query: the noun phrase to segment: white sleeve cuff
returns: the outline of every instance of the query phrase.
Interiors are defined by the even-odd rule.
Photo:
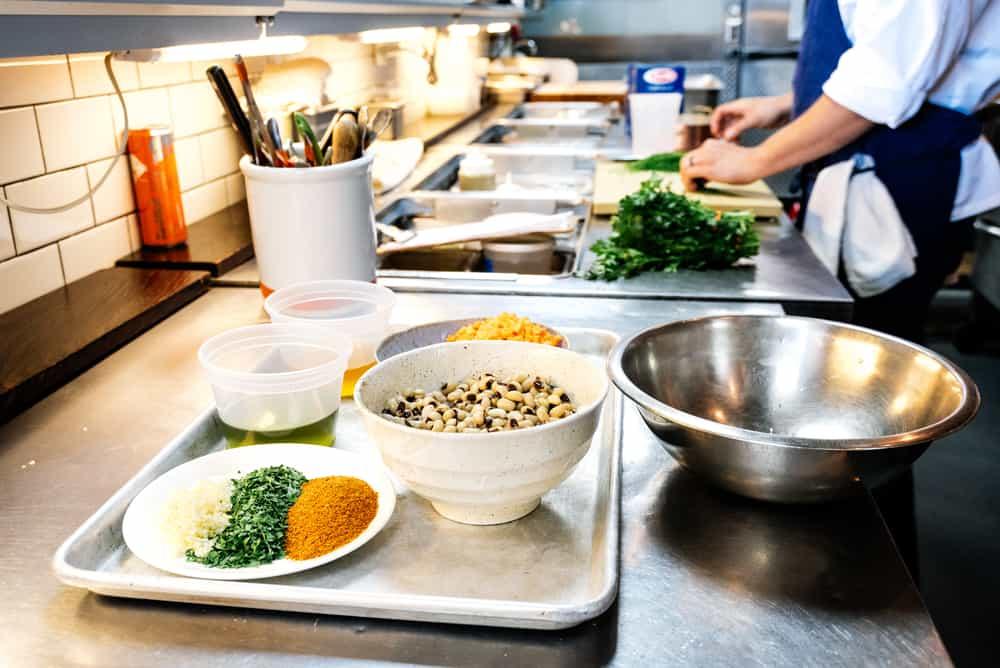
[[[907,79],[875,50],[861,46],[856,46],[847,50],[841,57],[835,70],[823,86],[823,92],[834,101],[873,122],[895,128],[902,124],[918,111],[926,99],[926,92],[901,86]]]

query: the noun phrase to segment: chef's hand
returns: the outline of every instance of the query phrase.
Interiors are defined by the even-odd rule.
[[[715,109],[710,120],[710,128],[713,136],[732,141],[736,141],[745,130],[756,128],[775,128],[785,123],[789,118],[792,106],[792,97],[790,93],[782,96],[744,98],[723,104]]]
[[[754,147],[745,147],[732,143],[716,139],[708,139],[699,148],[684,155],[681,161],[680,176],[687,191],[696,190],[698,185],[696,179],[709,180],[732,184],[745,184],[753,182],[765,175],[759,154]]]

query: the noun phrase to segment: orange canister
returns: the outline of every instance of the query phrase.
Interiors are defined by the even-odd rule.
[[[129,131],[128,146],[135,198],[138,211],[142,244],[146,246],[170,247],[186,242],[187,232],[178,177],[172,132],[168,126],[152,126]]]

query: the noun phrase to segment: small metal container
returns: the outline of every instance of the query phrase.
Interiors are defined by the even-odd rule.
[[[698,107],[706,107],[711,110],[718,106],[720,94],[724,84],[717,76],[710,74],[689,76],[685,83],[684,92],[684,110],[692,110]]]
[[[825,501],[854,494],[903,472],[933,441],[962,429],[975,415],[981,402],[978,389],[966,373],[938,354],[904,340],[855,326],[808,318],[776,316],[728,316],[696,319],[655,326],[624,340],[613,350],[607,365],[614,384],[638,405],[644,421],[679,464],[726,490],[761,500],[794,503]]]
[[[542,234],[534,234],[519,237],[483,242],[483,252],[485,257],[491,264],[491,271],[524,274],[551,274],[555,250],[555,242],[552,237]]]
[[[391,119],[385,133],[385,139],[399,139],[405,136],[405,116],[406,106],[404,102],[396,100],[374,100],[369,105],[369,111],[372,117],[381,109],[386,109],[390,111],[391,115]]]
[[[699,111],[692,113],[686,113],[680,114],[678,122],[682,129],[682,133],[678,140],[679,145],[677,150],[687,151],[697,149],[705,141],[711,137],[710,120],[710,114]]]
[[[984,218],[973,223],[976,231],[976,256],[971,277],[972,283],[977,291],[996,308],[1000,309],[1000,220],[992,221]]]

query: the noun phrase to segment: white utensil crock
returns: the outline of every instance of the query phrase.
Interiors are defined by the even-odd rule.
[[[303,168],[278,168],[257,166],[245,155],[239,163],[245,179],[253,242],[264,294],[295,283],[326,279],[375,280],[376,240],[371,174],[373,153],[355,160],[330,166]]]

